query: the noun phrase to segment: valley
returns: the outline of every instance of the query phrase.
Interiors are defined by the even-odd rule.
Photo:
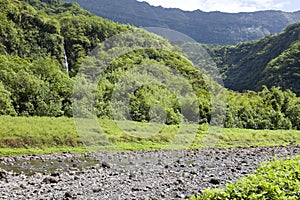
[[[300,195],[298,183],[300,132],[300,86],[299,82],[300,12],[266,11],[232,14],[228,13],[195,11],[185,12],[178,9],[167,9],[131,0],[117,1],[76,1],[80,4],[59,0],[0,0],[0,192],[0,199],[37,199],[41,198],[72,199],[84,199],[88,196],[97,199],[241,199],[252,195],[255,200],[263,196],[288,198]],[[153,26],[162,28],[159,35],[138,27]],[[178,35],[191,40],[186,41],[178,40]],[[296,184],[287,184],[291,178]],[[273,183],[274,176],[281,177]],[[270,161],[266,166],[260,162]]]
[[[241,42],[257,40],[269,35],[275,35],[281,32],[289,25],[300,21],[300,11],[291,13],[279,11],[274,11],[270,10],[253,12],[229,13],[217,12],[205,12],[200,10],[190,11],[185,11],[174,8],[167,8],[151,6],[146,2],[141,2],[133,0],[125,0],[121,1],[117,0],[112,0],[108,3],[104,0],[63,0],[66,2],[76,2],[85,9],[96,15],[121,23],[133,25],[139,27],[156,27],[165,28],[178,31],[187,35],[200,43],[210,44],[235,45]]]

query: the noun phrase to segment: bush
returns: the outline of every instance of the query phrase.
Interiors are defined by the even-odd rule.
[[[300,195],[300,156],[294,159],[286,160],[275,160],[269,163],[262,166],[257,170],[255,174],[250,175],[244,178],[240,179],[235,183],[227,185],[225,190],[221,188],[215,189],[209,189],[204,191],[203,195],[194,196],[190,199],[199,199],[203,200],[214,199],[237,199],[235,200],[243,199],[248,200],[261,199],[299,199]]]
[[[1,81],[0,82],[0,115],[16,115],[16,113],[13,107],[11,97],[10,99],[11,93],[5,89]]]

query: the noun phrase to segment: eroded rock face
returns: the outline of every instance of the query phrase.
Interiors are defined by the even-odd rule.
[[[226,184],[255,171],[261,162],[271,160],[275,157],[280,158],[291,157],[300,154],[300,147],[296,146],[291,146],[287,147],[266,147],[246,148],[224,149],[207,149],[180,151],[142,151],[114,153],[68,154],[63,154],[17,157],[7,157],[0,159],[1,167],[6,169],[0,169],[0,196],[4,199],[46,199],[50,198],[61,199],[67,198],[84,199],[88,198],[97,199],[185,199],[196,193],[200,193],[205,188],[224,186]],[[52,162],[55,168],[51,172],[48,168],[42,173],[38,172],[31,175],[20,172],[11,172],[8,168],[11,164],[19,162],[25,163],[31,160],[43,163],[47,166]],[[93,165],[87,165],[83,168],[84,159],[93,160]],[[58,159],[63,167],[59,168],[55,163]],[[77,164],[65,165],[66,161]],[[8,160],[13,162],[6,162]]]

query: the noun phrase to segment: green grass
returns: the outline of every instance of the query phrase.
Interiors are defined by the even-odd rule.
[[[26,148],[29,147],[42,147],[65,146],[74,147],[80,145],[81,143],[80,139],[77,134],[72,119],[63,117],[61,118],[35,117],[18,117],[0,116],[0,128],[1,126],[0,135],[0,147]]]
[[[197,200],[195,199],[204,200],[228,200],[226,199],[246,200],[275,199],[282,200],[286,199],[293,200],[299,199],[300,195],[300,155],[294,159],[286,160],[275,160],[267,164],[263,164],[256,172],[255,174],[248,175],[247,177],[239,179],[236,183],[227,184],[225,189],[221,188],[213,189],[208,189],[204,191],[202,195],[197,195],[191,198],[191,200]]]
[[[285,146],[293,144],[300,144],[300,131],[296,130],[255,130],[247,129],[227,128],[223,128],[221,134],[210,134],[209,136],[217,140],[215,147],[227,148],[228,147],[240,147],[261,146]],[[197,141],[193,146],[196,148],[201,146]],[[201,142],[201,137],[200,140]]]
[[[72,152],[73,153],[88,153],[89,151],[83,146],[79,147],[59,147],[41,148],[0,148],[0,156],[15,155],[37,154],[45,154],[62,153],[66,152],[68,153]]]
[[[81,152],[79,153],[87,152],[87,149],[83,146],[80,138],[76,132],[74,124],[73,119],[64,117],[60,118],[38,117],[20,117],[0,116],[0,155],[7,155],[30,154],[44,154],[60,152]]]
[[[99,151],[100,150],[113,150],[117,151],[124,150],[142,150],[165,149],[191,148],[216,147],[224,148],[233,147],[266,146],[271,146],[296,144],[300,144],[300,131],[292,130],[259,130],[237,129],[218,129],[218,127],[210,127],[207,125],[199,125],[181,126],[181,128],[177,125],[162,126],[154,123],[150,124],[133,122],[133,123],[104,119],[96,120],[96,125],[93,121],[87,120],[76,120],[76,126],[73,118],[69,118],[63,117],[59,118],[41,117],[20,117],[0,116],[0,155],[29,154],[36,153],[69,152],[86,152],[89,150]]]

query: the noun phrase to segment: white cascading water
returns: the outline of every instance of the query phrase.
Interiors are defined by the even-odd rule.
[[[65,48],[64,49],[64,53],[65,67],[68,74],[69,71],[69,67],[66,53]]]

